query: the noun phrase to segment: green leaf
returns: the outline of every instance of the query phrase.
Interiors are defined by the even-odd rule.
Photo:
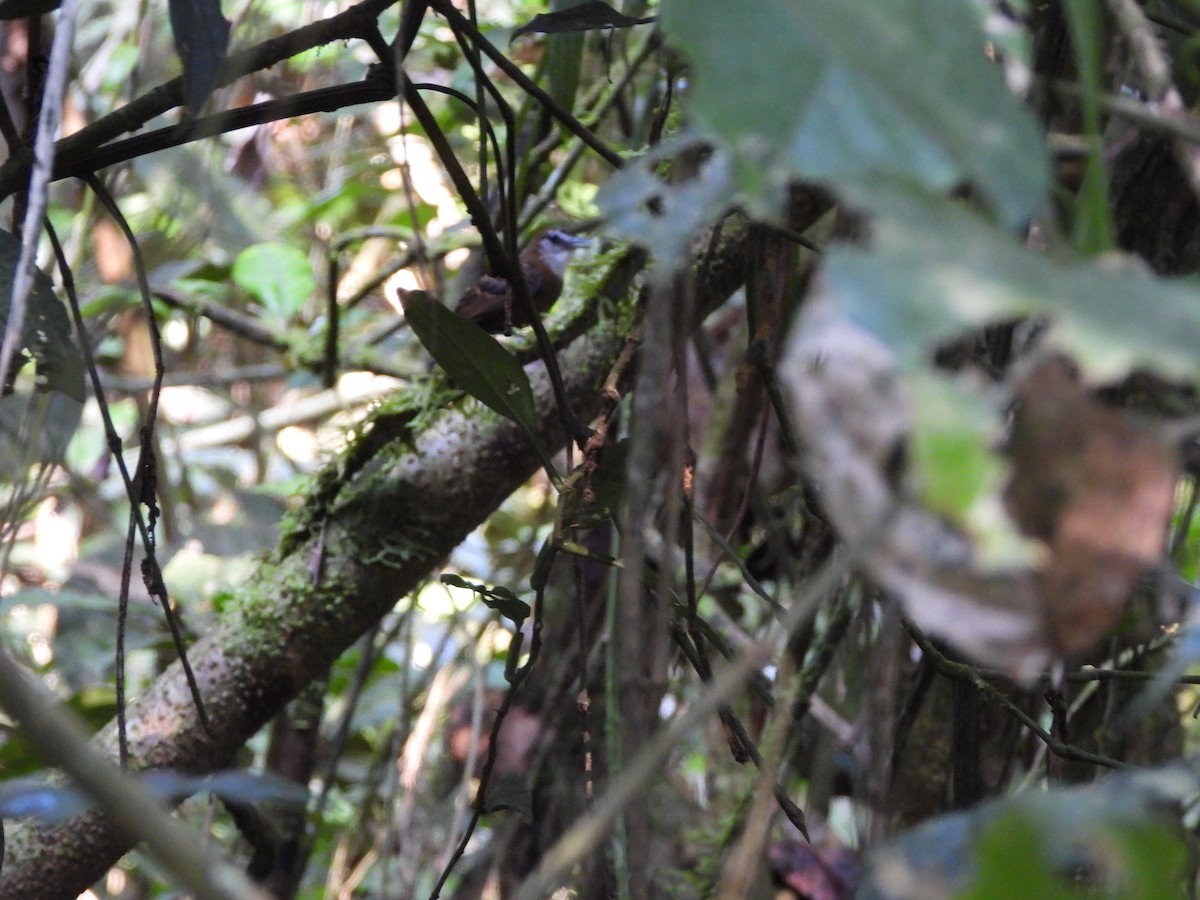
[[[1080,897],[1182,897],[1186,849],[1181,839],[1163,822],[1152,819],[1145,810],[1126,811],[1115,809],[1099,797],[1065,792],[1040,796],[1030,795],[1009,803],[982,828],[976,843],[977,873],[970,888],[961,894],[962,900],[1002,900],[1015,896],[1068,900]],[[1078,883],[1080,870],[1098,883],[1085,886]]]
[[[1176,512],[1172,524],[1172,533],[1176,533],[1186,524],[1187,532],[1174,553],[1173,560],[1181,577],[1186,581],[1194,583],[1200,578],[1200,517],[1194,510],[1185,523],[1184,517],[1188,506],[1183,506]],[[1192,627],[1192,631],[1199,627],[1199,623]]]
[[[584,33],[563,33],[549,36],[546,42],[545,67],[550,95],[564,108],[568,110],[573,109],[576,93],[579,85],[584,43]],[[569,14],[579,0],[551,0],[552,13]]]
[[[478,594],[488,608],[498,612],[504,617],[512,621],[518,629],[530,613],[530,605],[519,599],[509,588],[499,585],[489,588],[484,585],[470,582],[453,573],[444,573],[439,579],[441,583],[451,586],[468,589]]]
[[[925,377],[910,384],[916,395],[913,406],[918,420],[914,425],[914,438],[910,450],[919,468],[926,473],[923,496],[926,505],[935,511],[958,519],[980,498],[1000,488],[1004,482],[1004,474],[997,458],[987,452],[987,445],[1000,437],[999,421],[979,402],[978,397],[950,380]]]
[[[521,365],[499,342],[473,322],[455,313],[422,292],[414,291],[405,295],[403,302],[406,318],[417,337],[436,362],[461,389],[494,411],[517,424],[533,443],[548,471],[554,474],[554,467],[536,439],[536,410],[531,385]]]
[[[289,320],[313,294],[316,283],[306,254],[297,247],[276,243],[262,243],[248,247],[237,256],[231,274],[234,282],[254,297],[269,314],[281,321]]]
[[[518,600],[517,596],[509,589],[501,585],[497,585],[492,588],[490,593],[503,600]]]
[[[1045,339],[1074,358],[1094,381],[1115,381],[1136,368],[1156,372],[1168,378],[1200,382],[1200,281],[1158,279],[1130,259],[1108,256],[1082,263],[1053,261],[1032,251],[963,206],[918,193],[892,192],[888,202],[895,213],[876,220],[870,248],[836,247],[826,255],[826,277],[831,295],[850,318],[888,342],[902,367],[911,371],[925,367],[934,348],[979,326],[1030,316],[1045,318],[1050,326]]]
[[[177,53],[182,63],[185,107],[192,116],[199,113],[219,80],[230,37],[230,23],[222,16],[220,0],[169,0],[169,15]]]
[[[1074,896],[1051,866],[1045,852],[1048,836],[1041,832],[1040,824],[1019,807],[1001,815],[986,825],[977,841],[978,870],[973,885],[961,895],[964,900],[998,900],[1014,896],[1037,897],[1043,900],[1070,900]]]
[[[1090,145],[1074,218],[1075,245],[1082,253],[1096,253],[1112,249],[1115,245],[1111,212],[1109,208],[1107,174],[1102,152],[1102,123],[1100,102],[1103,89],[1102,78],[1104,62],[1103,56],[1107,49],[1101,8],[1088,0],[1068,0],[1064,5],[1071,33],[1071,41],[1082,89],[1082,107],[1085,133]]]
[[[984,37],[979,15],[970,0],[763,0],[752,5],[723,0],[663,0],[661,15],[664,31],[691,59],[695,80],[691,110],[699,124],[733,155],[735,180],[753,213],[774,214],[795,177],[822,181],[851,194],[866,210],[878,209],[875,184],[915,182],[935,191],[947,191],[969,181],[1009,225],[1021,223],[1043,206],[1048,188],[1048,168],[1037,124],[1005,87],[1001,71],[982,52]]]

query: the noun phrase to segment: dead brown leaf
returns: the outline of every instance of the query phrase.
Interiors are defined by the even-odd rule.
[[[861,567],[883,588],[898,598],[917,627],[944,639],[980,665],[999,668],[1027,682],[1056,661],[1091,648],[1119,618],[1135,579],[1159,562],[1171,514],[1176,476],[1175,452],[1150,423],[1098,402],[1070,365],[1059,358],[1042,361],[1017,380],[1013,425],[1007,448],[1013,473],[1002,503],[1017,530],[1042,548],[1034,562],[1015,569],[990,568],[968,534],[921,505],[906,486],[904,462],[912,418],[906,387],[886,345],[839,315],[818,294],[790,339],[779,371],[804,443],[806,467],[838,532],[859,554]]]

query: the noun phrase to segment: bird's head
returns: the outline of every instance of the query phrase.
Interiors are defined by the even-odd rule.
[[[551,228],[541,233],[536,237],[523,254],[542,264],[557,277],[561,278],[565,272],[573,251],[591,243],[589,239],[576,236],[556,228]]]

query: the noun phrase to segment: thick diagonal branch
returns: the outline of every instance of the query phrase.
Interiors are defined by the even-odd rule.
[[[286,527],[279,546],[225,611],[217,628],[190,650],[192,666],[214,730],[206,736],[178,665],[170,667],[128,710],[129,759],[134,769],[154,767],[201,773],[227,766],[243,743],[443,560],[456,545],[539,467],[538,457],[516,427],[470,402],[449,408],[418,433],[409,428],[409,415],[398,411],[379,414],[342,459],[317,476],[303,508]],[[24,828],[10,835],[0,876],[0,898],[75,898],[130,848],[113,821],[95,812],[54,828]],[[599,289],[622,314],[595,326],[560,354],[569,401],[586,417],[594,414],[600,402],[600,387],[634,320],[626,299],[645,257],[632,251],[616,261]],[[738,285],[744,268],[744,240],[727,236],[720,256],[700,294],[700,308],[712,309]],[[526,367],[535,388],[542,446],[558,446],[567,439],[542,364]],[[95,741],[115,756],[115,728],[110,725]]]

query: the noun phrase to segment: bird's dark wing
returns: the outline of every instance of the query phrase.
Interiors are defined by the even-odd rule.
[[[455,310],[458,314],[470,319],[491,333],[499,333],[505,330],[512,312],[512,298],[509,284],[504,278],[493,276],[484,276],[462,296],[456,305]]]

